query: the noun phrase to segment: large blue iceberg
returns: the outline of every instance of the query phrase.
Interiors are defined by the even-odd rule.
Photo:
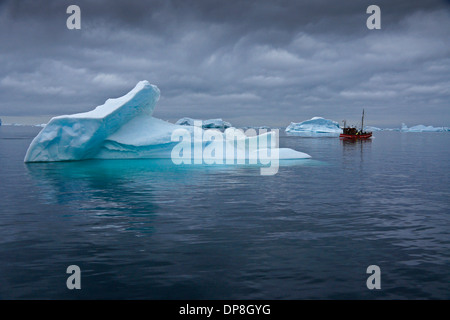
[[[336,137],[343,132],[338,123],[338,122],[320,117],[313,117],[312,119],[308,120],[298,123],[292,123],[285,129],[286,133],[302,136],[309,137]]]
[[[94,159],[160,158],[171,158],[174,147],[179,143],[172,138],[175,129],[189,130],[193,137],[192,143],[195,144],[195,133],[197,129],[204,133],[203,129],[190,126],[183,126],[174,124],[152,117],[153,111],[161,93],[158,88],[147,81],[141,81],[127,94],[119,98],[109,99],[102,105],[89,112],[53,117],[50,121],[34,139],[29,147],[24,160],[26,162],[40,162]],[[270,150],[278,155],[280,159],[296,159],[311,158],[308,154],[285,148],[274,148]],[[243,135],[240,139],[245,141],[247,145],[256,143],[259,149],[246,153],[246,159],[257,157],[261,153],[265,153],[268,148],[260,147],[260,138],[266,136],[247,137]],[[202,141],[202,147],[213,144],[213,141]],[[234,142],[232,141],[228,144],[234,146]],[[274,136],[271,132],[265,134]],[[222,136],[227,133],[222,133],[218,131]]]

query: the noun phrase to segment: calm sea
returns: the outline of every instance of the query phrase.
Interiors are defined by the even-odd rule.
[[[281,136],[280,145],[311,154],[314,159],[298,161],[282,167],[275,176],[261,176],[259,168],[247,166],[175,166],[168,160],[104,160],[58,163],[23,164],[26,148],[41,128],[2,126],[0,130],[0,299],[450,299],[450,133],[421,133],[375,132],[372,142],[345,143],[335,138],[306,138]],[[78,265],[81,270],[81,290],[67,290],[68,265]],[[369,265],[378,265],[381,271],[381,290],[369,290],[366,285]]]

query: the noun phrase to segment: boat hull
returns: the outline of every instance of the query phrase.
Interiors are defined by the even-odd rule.
[[[367,133],[365,134],[356,135],[348,134],[340,134],[340,138],[342,139],[355,140],[361,140],[370,139],[372,137],[372,133]]]

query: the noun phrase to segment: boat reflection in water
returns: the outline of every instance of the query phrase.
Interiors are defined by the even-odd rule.
[[[344,164],[348,165],[353,171],[355,165],[359,162],[360,166],[364,161],[365,156],[370,158],[371,154],[372,143],[372,139],[341,139],[340,141],[343,148],[343,158]]]

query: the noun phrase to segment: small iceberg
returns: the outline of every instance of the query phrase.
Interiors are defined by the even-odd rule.
[[[446,127],[437,127],[421,125],[418,125],[408,128],[406,124],[404,123],[403,122],[400,131],[403,132],[446,132],[450,131],[450,128]]]
[[[226,129],[232,127],[231,123],[225,121],[220,118],[216,119],[200,120],[187,117],[185,117],[180,119],[175,123],[176,125],[193,126],[195,122],[199,122],[202,123],[202,128],[207,129],[215,128],[216,129]]]
[[[239,154],[246,159],[251,160],[255,158],[262,159],[276,155],[277,160],[312,158],[308,154],[286,148],[271,147],[277,134],[270,132],[252,137],[247,136],[239,130],[234,128],[229,128],[223,132],[215,130],[205,130],[196,126],[188,126],[170,123],[153,117],[153,112],[160,95],[160,89],[146,81],[141,81],[128,93],[120,98],[109,99],[102,105],[89,112],[53,117],[32,141],[24,158],[24,162],[42,162],[96,159],[126,159],[145,158],[174,159],[175,150],[181,150],[187,154],[194,150],[193,157],[220,159],[226,154],[219,152],[221,147],[226,146],[226,153]],[[229,123],[217,121],[222,119],[215,119],[205,125],[224,126]],[[205,139],[208,134],[214,138],[210,140]],[[174,136],[184,138],[176,141]],[[270,145],[264,143],[270,140]],[[178,160],[185,159],[179,156]]]
[[[285,130],[286,133],[296,135],[307,137],[338,137],[343,132],[338,123],[338,122],[320,117],[313,117],[312,119],[308,120],[298,123],[291,123]]]

